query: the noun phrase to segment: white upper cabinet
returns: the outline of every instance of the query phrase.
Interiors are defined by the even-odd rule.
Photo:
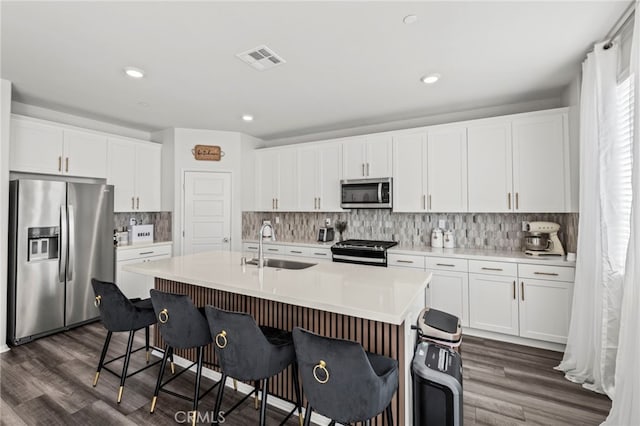
[[[440,126],[422,133],[408,134],[401,134],[394,137],[393,148],[394,179],[393,183],[394,199],[393,210],[397,212],[464,212],[467,208],[466,128],[458,126]]]
[[[298,149],[298,186],[297,191],[298,209],[302,211],[340,211],[341,147],[340,143],[325,143],[317,145],[304,146]]]
[[[470,212],[511,212],[514,207],[514,198],[512,180],[512,161],[511,122],[499,120],[483,124],[479,123],[469,126],[467,131],[468,185],[468,207]]]
[[[390,177],[392,174],[392,136],[386,135],[370,135],[362,137],[347,138],[343,140],[343,173],[345,179],[372,178],[379,178]]]
[[[106,178],[107,172],[107,138],[103,135],[71,128],[59,125],[21,117],[13,117],[11,121],[11,150],[10,168],[15,171],[85,177]]]
[[[467,152],[466,127],[453,125],[454,126],[439,126],[433,129],[429,129],[427,135],[427,165],[428,183],[427,206],[428,210],[434,212],[467,212]]]
[[[155,143],[115,138],[109,138],[108,161],[109,166],[107,183],[114,185],[114,212],[143,211],[161,211],[161,145]]]
[[[560,212],[567,211],[569,169],[568,154],[568,130],[566,113],[535,114],[514,119],[512,123],[513,145],[513,186],[515,194],[515,211],[530,212]]]
[[[569,212],[568,204],[570,187],[569,182],[568,136],[566,109],[548,111],[520,114],[513,118],[479,120],[468,126],[468,180],[469,212]]]
[[[257,166],[257,185],[258,189],[257,208],[260,211],[270,211],[274,210],[287,211],[297,211],[297,150],[294,146],[293,148],[287,148],[263,150],[257,152],[256,158]]]
[[[427,161],[426,133],[416,133],[396,135],[393,139],[393,212],[420,212],[427,211],[426,197],[428,192],[426,167]]]

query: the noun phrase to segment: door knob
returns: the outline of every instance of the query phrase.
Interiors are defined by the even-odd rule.
[[[229,238],[225,237],[224,237],[222,241],[223,243],[227,243],[229,242]]]

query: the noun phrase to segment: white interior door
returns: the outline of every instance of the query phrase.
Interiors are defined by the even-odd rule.
[[[230,250],[231,216],[231,177],[229,173],[207,172],[185,172],[184,195],[183,246],[183,254],[191,254],[206,251]]]

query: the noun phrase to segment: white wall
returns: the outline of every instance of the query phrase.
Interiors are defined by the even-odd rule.
[[[184,172],[192,171],[231,172],[231,250],[241,250],[241,228],[243,188],[247,185],[243,185],[243,154],[248,148],[242,146],[252,144],[254,138],[247,138],[243,143],[243,135],[235,132],[176,128],[152,134],[152,138],[157,139],[162,138],[163,150],[163,209],[172,210],[172,227],[174,255],[182,255],[182,231],[183,189]],[[195,160],[191,151],[197,144],[218,145],[225,154],[220,161],[199,161]]]
[[[93,130],[144,140],[151,140],[151,135],[149,132],[92,119],[40,107],[16,102],[11,103],[12,113],[70,125]]]
[[[0,353],[8,349],[6,342],[7,296],[7,285],[8,235],[8,223],[9,175],[10,116],[11,110],[11,82],[3,79],[0,82],[0,201],[0,293]]]
[[[334,131],[314,133],[305,135],[274,139],[263,142],[259,147],[276,146],[346,137],[381,132],[397,130],[477,119],[556,108],[566,106],[565,99],[558,97],[513,104],[509,104],[444,113],[423,116],[405,120],[389,121],[379,120],[379,123],[346,128]]]

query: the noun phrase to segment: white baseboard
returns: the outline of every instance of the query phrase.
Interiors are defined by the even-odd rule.
[[[3,344],[1,345],[0,346],[0,353],[2,353],[6,352],[10,350],[10,347],[8,345],[4,344]]]
[[[271,405],[286,412],[291,411],[295,405],[270,394],[268,398],[268,405]],[[218,382],[221,378],[221,373],[217,372],[206,367],[203,367],[202,372],[203,376]],[[318,425],[325,426],[330,423],[331,420],[314,412],[312,415],[311,422]],[[254,387],[242,382],[237,382],[238,391],[245,395],[254,392]],[[194,362],[181,357],[174,355],[174,363],[184,368],[192,364]],[[233,389],[233,379],[228,377],[226,381],[225,386]],[[162,357],[164,353],[155,350],[151,353],[157,357]],[[193,366],[189,369],[195,373],[197,366]],[[304,407],[303,408],[303,414],[306,414]],[[297,416],[297,412],[292,415]]]
[[[532,339],[524,338],[517,336],[513,336],[505,334],[465,327],[463,329],[463,344],[464,342],[464,335],[466,335],[484,338],[527,346],[550,350],[560,352],[565,352],[565,344],[555,343]]]

